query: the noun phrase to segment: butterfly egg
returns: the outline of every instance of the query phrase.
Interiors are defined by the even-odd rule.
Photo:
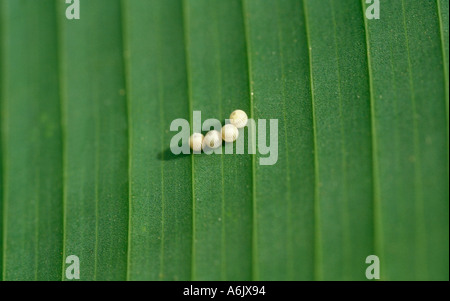
[[[248,117],[246,113],[244,111],[240,110],[234,110],[230,115],[230,120],[231,124],[235,125],[238,129],[241,128],[242,128],[246,125],[248,121]]]
[[[231,124],[227,124],[222,127],[222,139],[227,142],[233,142],[237,139],[239,135],[239,131],[237,127],[235,125]]]
[[[204,136],[200,133],[194,133],[194,134],[190,136],[189,140],[190,148],[194,151],[198,152],[202,150],[203,140],[204,142]]]
[[[222,143],[222,140],[221,135],[218,131],[214,130],[210,131],[205,135],[205,136],[203,140],[203,149],[205,149],[205,147],[212,149],[218,148]]]

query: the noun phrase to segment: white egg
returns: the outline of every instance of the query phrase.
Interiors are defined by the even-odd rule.
[[[246,113],[244,111],[240,110],[234,110],[230,115],[230,120],[231,124],[235,125],[238,129],[241,128],[242,128],[246,125],[248,121],[248,117]]]
[[[221,146],[222,142],[221,134],[217,131],[215,130],[211,130],[213,131],[209,131],[205,136],[203,140],[203,148],[204,150],[206,146],[211,149],[219,148],[217,147]]]
[[[198,152],[202,150],[202,146],[203,144],[204,138],[203,134],[199,133],[194,133],[194,134],[190,136],[189,141],[190,147],[193,151]]]
[[[222,127],[222,139],[227,142],[235,142],[239,135],[239,131],[238,129],[235,125],[231,124],[227,124]]]

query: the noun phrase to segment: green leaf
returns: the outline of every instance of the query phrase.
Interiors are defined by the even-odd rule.
[[[367,73],[366,48],[362,14],[361,3],[349,0],[337,2],[336,1],[305,1],[305,12],[307,20],[307,31],[309,44],[315,144],[316,196],[315,211],[316,215],[316,278],[328,280],[362,280],[365,276],[358,263],[363,262],[366,256],[373,253],[372,180],[370,109],[370,97]]]
[[[83,21],[69,20],[65,18],[65,5],[60,5],[58,12],[59,21],[59,52],[62,111],[63,115],[64,151],[63,155],[64,169],[64,257],[77,254],[83,267],[83,280],[126,280],[127,269],[128,225],[128,131],[127,100],[125,96],[125,74],[124,70],[121,28],[121,7],[119,1],[97,0],[83,2]]]
[[[442,52],[443,60],[443,68],[444,66],[446,85],[445,84],[446,91],[446,99],[447,121],[447,131],[448,133],[449,113],[449,0],[438,0],[437,5],[440,31]]]
[[[62,193],[62,143],[56,38],[55,3],[50,1],[41,2],[33,1],[1,1],[2,52],[1,75],[2,81],[2,108],[1,112],[3,159],[3,206],[2,210],[3,222],[3,260],[2,279],[7,280],[61,280],[61,270],[63,218]]]
[[[372,4],[362,0],[81,0],[80,20],[67,20],[64,0],[0,0],[0,260],[1,280],[66,280],[67,255],[80,257],[81,280],[366,280],[366,256],[378,255],[381,265],[381,280],[449,280],[449,149],[448,0],[402,0],[380,1],[380,19],[368,19],[365,12]],[[260,164],[270,155],[261,153],[271,140],[259,141],[256,154],[248,154],[249,134],[256,129],[257,142],[260,128],[239,130],[247,154],[173,155],[170,149],[172,120],[184,118],[192,124],[194,111],[201,111],[202,122],[213,117],[223,124],[234,109],[242,109],[261,126],[266,119],[266,130],[275,128],[268,120],[277,119],[278,152],[275,165]]]
[[[252,162],[250,155],[192,155],[193,217],[192,280],[251,280],[252,246]],[[196,0],[198,1],[184,1],[184,18],[189,88],[190,111],[201,111],[202,120],[214,118],[223,122],[235,108],[249,112],[250,104],[248,89],[248,69],[246,55],[245,33],[241,2],[236,0],[220,1]]]
[[[184,50],[182,1],[124,1],[125,46],[127,90],[129,125],[129,149],[130,205],[128,259],[128,280],[189,280],[191,276],[192,215],[191,156],[176,157],[169,151],[170,140],[174,133],[169,131],[171,121],[180,118],[189,119],[186,66]]]
[[[383,19],[378,22],[366,21],[370,73],[372,113],[372,126],[374,150],[374,171],[376,234],[376,249],[382,263],[382,278],[387,280],[404,279],[424,280],[429,279],[448,279],[448,225],[448,114],[445,109],[448,102],[448,76],[444,76],[448,60],[443,56],[441,36],[438,12],[438,1],[423,2],[422,1],[390,1],[384,5]]]
[[[4,175],[4,170],[3,166],[4,162],[4,148],[5,142],[3,138],[4,134],[3,129],[3,120],[5,120],[4,107],[4,100],[3,102],[4,94],[3,92],[4,88],[3,80],[2,78],[4,73],[2,68],[0,66],[0,247],[0,280],[4,279],[3,278],[3,253],[4,255],[3,248],[4,224],[4,200],[3,202],[4,194],[4,183],[3,179]],[[4,49],[3,45],[4,43],[4,39],[0,39],[0,64],[4,64],[2,62]],[[0,34],[3,34],[4,23],[3,22],[3,14],[0,13]],[[0,3],[0,7],[2,7],[3,3]]]
[[[293,0],[272,1],[246,0],[244,4],[246,21],[253,118],[258,119],[278,119],[278,162],[274,165],[260,165],[260,157],[266,157],[257,154],[254,163],[254,275],[254,280],[293,280],[298,279],[309,280],[314,278],[314,154],[313,121],[311,97],[309,63],[305,25],[305,19],[301,2]]]

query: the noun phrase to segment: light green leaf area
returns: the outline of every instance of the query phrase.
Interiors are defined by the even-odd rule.
[[[402,0],[380,1],[380,19],[368,19],[375,6],[363,0],[80,0],[80,20],[66,19],[67,4],[62,0],[0,0],[0,280],[66,280],[67,257],[74,254],[80,258],[80,280],[366,280],[367,256],[378,255],[380,262],[380,280],[449,280],[448,61],[448,0]],[[201,120],[217,119],[222,127],[233,110],[242,109],[256,122],[253,128],[240,129],[238,141],[218,149],[222,154],[172,154],[170,147],[173,136],[182,128],[170,128],[174,119],[186,119],[192,131],[206,133],[211,127],[193,123],[195,110],[201,112]],[[253,133],[257,143],[256,154],[248,154]],[[246,154],[237,154],[237,145],[242,143]],[[231,146],[233,154],[224,153]]]

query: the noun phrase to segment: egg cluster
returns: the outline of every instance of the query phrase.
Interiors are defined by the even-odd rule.
[[[231,114],[229,119],[230,123],[223,126],[220,132],[216,130],[211,130],[204,136],[200,133],[195,133],[190,137],[189,141],[190,147],[193,151],[198,152],[206,148],[213,149],[217,148],[222,145],[222,141],[229,142],[235,142],[239,135],[239,128],[243,128],[247,124],[248,120],[248,116],[244,111],[240,110],[234,110]]]

